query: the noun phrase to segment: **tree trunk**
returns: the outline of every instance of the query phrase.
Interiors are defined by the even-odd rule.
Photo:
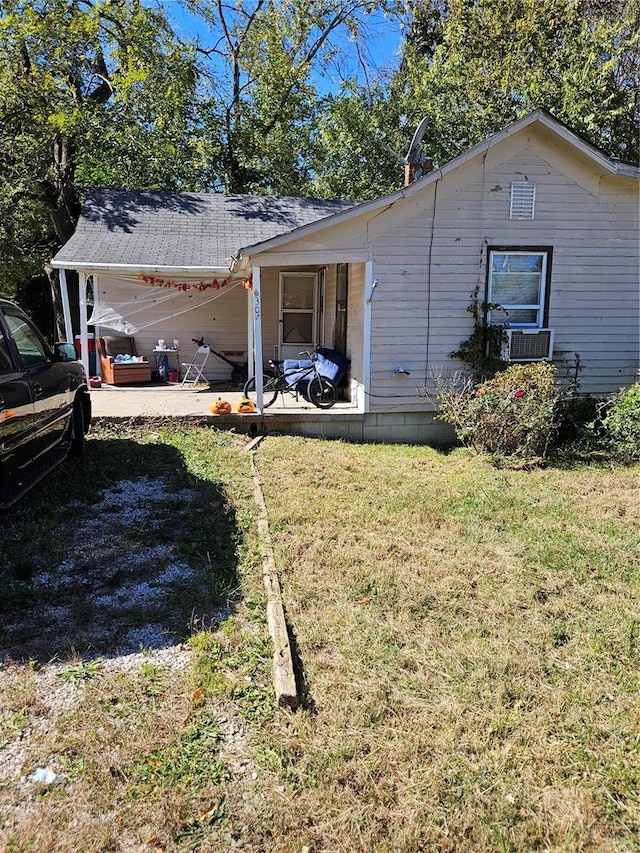
[[[65,327],[62,297],[58,271],[48,266],[45,269],[50,284],[54,314],[54,341],[66,341],[66,331]]]

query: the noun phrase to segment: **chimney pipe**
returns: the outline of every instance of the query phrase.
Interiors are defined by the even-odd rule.
[[[429,157],[423,157],[416,161],[405,163],[405,169],[404,186],[406,187],[430,172],[433,168],[433,160]]]

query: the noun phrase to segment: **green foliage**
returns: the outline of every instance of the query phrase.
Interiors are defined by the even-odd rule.
[[[470,337],[461,343],[458,349],[450,354],[451,358],[459,360],[467,364],[475,381],[479,382],[491,377],[506,367],[506,363],[502,357],[502,348],[507,338],[504,325],[490,324],[488,319],[489,311],[501,309],[499,304],[483,302],[479,303],[475,297],[472,303],[466,310],[474,316],[474,327]]]
[[[554,442],[559,445],[567,444],[592,435],[594,425],[598,416],[598,401],[590,396],[575,396],[563,397],[558,412],[558,430]]]
[[[245,632],[235,619],[229,618],[222,625],[216,634],[206,631],[197,632],[189,642],[197,654],[194,670],[198,685],[208,695],[232,698],[244,720],[253,723],[262,723],[273,719],[276,707],[272,689],[267,683],[272,654],[271,640],[267,634],[257,635]]]
[[[612,444],[617,454],[625,458],[636,460],[640,459],[640,383],[636,383],[631,388],[621,389],[608,405],[602,423],[606,436]]]
[[[7,0],[0,6],[0,227],[0,271],[4,295],[14,295],[19,283],[42,271],[43,264],[73,232],[85,186],[117,186],[143,188],[191,188],[199,173],[193,152],[196,120],[192,113],[196,81],[193,53],[178,44],[161,12],[138,4],[114,3],[70,4],[64,0]]]
[[[425,138],[426,147],[441,163],[532,109],[542,106],[614,156],[630,159],[638,158],[638,134],[637,68],[639,55],[639,13],[637,0],[609,0],[600,4],[582,0],[503,0],[430,0],[417,13],[404,56],[403,69],[393,83],[393,92],[405,102],[407,114],[414,123],[426,112],[431,119]]]
[[[200,712],[193,714],[189,722],[171,744],[157,748],[148,757],[145,763],[138,766],[134,773],[136,781],[154,786],[161,782],[168,783],[173,787],[193,787],[196,791],[210,783],[219,784],[225,780],[227,774],[224,764],[219,758],[219,749],[222,738],[216,714]]]
[[[384,90],[379,85],[371,92],[352,83],[344,86],[338,95],[325,98],[316,118],[309,161],[315,177],[314,184],[316,192],[322,197],[345,198],[362,201],[378,197],[402,186],[404,178],[404,167],[390,152],[405,153],[408,142],[399,131],[400,117],[395,113],[393,100],[387,100]]]
[[[317,169],[325,167],[321,149],[315,140],[318,127],[326,124],[318,82],[329,73],[337,59],[339,38],[360,44],[364,21],[382,5],[378,0],[340,0],[331,3],[290,0],[277,4],[247,2],[221,4],[206,0],[191,4],[194,12],[207,18],[212,35],[215,78],[205,92],[210,96],[204,109],[212,172],[219,176],[219,183],[228,192],[251,192],[261,194],[324,195],[324,188],[316,183]],[[350,186],[337,193],[340,198],[351,197]]]
[[[490,380],[478,385],[469,380],[461,389],[443,389],[438,396],[441,408],[438,417],[453,425],[460,440],[477,451],[491,454],[499,458],[513,457],[525,460],[544,459],[557,426],[557,410],[560,394],[553,366],[545,362],[513,365]]]
[[[103,661],[100,657],[86,661],[79,661],[78,663],[72,664],[64,668],[57,673],[58,677],[66,681],[75,682],[90,680],[96,677],[101,671],[103,667]]]

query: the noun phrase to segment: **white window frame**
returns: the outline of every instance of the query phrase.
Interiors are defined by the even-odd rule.
[[[544,327],[545,305],[550,252],[544,249],[526,249],[488,248],[488,296],[487,301],[491,304],[499,304],[507,312],[506,323],[511,328],[535,329]],[[495,296],[493,278],[494,270],[493,257],[497,255],[522,256],[534,256],[542,258],[538,287],[538,302],[527,304],[505,304]],[[509,320],[509,313],[516,310],[536,310],[536,321],[526,323]],[[493,322],[497,321],[494,315]]]

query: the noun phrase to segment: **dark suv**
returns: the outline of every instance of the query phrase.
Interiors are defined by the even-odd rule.
[[[32,322],[18,306],[0,298],[0,508],[9,506],[50,471],[68,457],[79,457],[84,453],[85,436],[91,423],[91,405],[85,373],[72,344],[56,344],[52,349]]]

